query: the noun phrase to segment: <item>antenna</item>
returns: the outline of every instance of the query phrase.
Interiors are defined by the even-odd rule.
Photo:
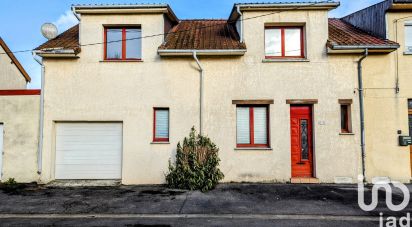
[[[50,23],[44,23],[41,27],[41,32],[43,36],[49,40],[56,38],[58,34],[58,30],[56,26],[54,24]]]

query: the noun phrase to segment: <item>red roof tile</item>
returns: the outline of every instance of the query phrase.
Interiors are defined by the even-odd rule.
[[[35,50],[40,50],[56,48],[69,49],[73,50],[77,53],[80,52],[79,39],[79,25],[76,25],[62,33],[55,38],[48,41],[36,48]]]
[[[167,35],[164,43],[158,49],[190,49],[203,50],[226,49],[224,50],[233,49],[246,49],[246,45],[244,43],[240,43],[239,35],[236,30],[234,24],[230,24],[225,20],[182,20],[179,24],[172,28],[170,32]]]
[[[379,38],[369,34],[339,19],[331,18],[329,20],[329,37],[327,45],[331,47],[335,45],[348,46],[377,46],[375,47],[384,46],[392,46],[395,48],[400,45],[397,43],[392,41]]]

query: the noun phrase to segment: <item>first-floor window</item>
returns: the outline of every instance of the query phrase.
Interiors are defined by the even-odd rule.
[[[268,106],[237,106],[237,147],[268,147],[269,145],[268,127],[269,123],[268,110]]]
[[[350,104],[341,104],[340,108],[341,110],[341,132],[344,133],[351,133],[351,129],[350,114],[351,111]]]
[[[158,142],[168,142],[169,140],[169,109],[167,108],[154,108],[154,132],[154,137],[153,141]]]

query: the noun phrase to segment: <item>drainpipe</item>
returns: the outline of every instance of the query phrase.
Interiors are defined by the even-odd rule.
[[[199,109],[199,131],[200,135],[203,135],[202,127],[203,123],[203,119],[202,115],[203,109],[203,78],[204,70],[197,56],[197,52],[195,51],[193,51],[193,57],[197,64],[199,68],[200,76],[199,82],[200,86],[199,95]]]
[[[243,43],[243,15],[241,11],[240,12],[240,7],[238,4],[237,8],[237,12],[240,16],[240,20],[239,18],[240,22],[240,42]]]
[[[362,63],[364,59],[368,56],[368,49],[366,48],[363,56],[359,59],[358,64],[358,77],[359,95],[360,115],[360,120],[361,140],[361,146],[362,166],[362,170],[363,180],[365,184],[366,182],[365,169],[365,131],[364,110],[364,91],[363,87],[362,70]]]
[[[76,18],[80,21],[80,17],[75,11],[75,7],[73,6],[72,5],[71,10],[72,12]]]
[[[44,117],[44,95],[45,67],[43,63],[43,60],[36,59],[36,55],[35,52],[33,57],[41,66],[41,85],[40,104],[40,110],[39,129],[39,139],[38,144],[37,163],[37,173],[40,175],[42,172],[42,157],[43,137]]]

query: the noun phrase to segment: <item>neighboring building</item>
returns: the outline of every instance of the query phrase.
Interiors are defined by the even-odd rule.
[[[14,178],[20,182],[38,181],[37,166],[37,155],[39,124],[40,90],[26,90],[26,84],[32,80],[4,41],[0,37],[0,174],[0,182],[10,178]]]
[[[411,178],[411,162],[412,154],[411,146],[399,146],[398,136],[403,135],[412,135],[412,36],[412,0],[387,0],[347,16],[342,19],[381,38],[393,40],[400,44],[400,48],[396,51],[389,55],[378,57],[369,57],[365,59],[364,72],[366,131],[366,175],[369,181],[388,178],[405,182],[409,182]]]
[[[11,89],[26,89],[26,86],[31,80],[30,76],[29,76],[15,56],[0,36],[0,53],[6,53],[4,54],[0,54],[0,90]]]
[[[354,182],[361,171],[357,63],[366,46],[373,55],[368,58],[369,63],[375,60],[381,65],[363,68],[371,72],[391,64],[390,53],[400,47],[397,43],[368,34],[338,19],[328,19],[328,11],[337,7],[339,3],[328,1],[313,3],[235,4],[228,20],[179,20],[168,5],[77,5],[73,9],[82,18],[79,24],[37,48],[35,53],[42,57],[46,69],[44,101],[44,137],[42,151],[42,171],[39,181],[46,183],[56,179],[116,179],[125,184],[163,184],[169,161],[174,157],[177,142],[187,136],[192,125],[210,138],[220,147],[221,169],[225,175],[224,182],[316,182],[331,183]]]

